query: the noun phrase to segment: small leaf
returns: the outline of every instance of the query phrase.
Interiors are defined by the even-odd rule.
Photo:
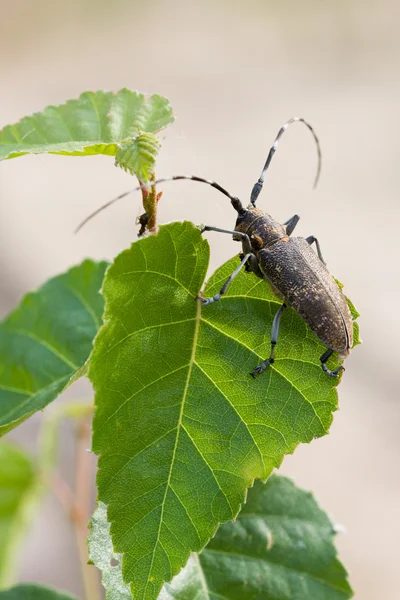
[[[15,555],[21,536],[24,532],[37,487],[37,478],[30,458],[14,444],[1,440],[0,445],[0,589],[12,584],[14,573],[14,565]]]
[[[96,393],[93,447],[99,458],[98,490],[100,500],[107,504],[114,550],[123,554],[123,579],[131,584],[134,600],[155,600],[165,581],[170,581],[186,562],[191,551],[200,551],[214,534],[219,523],[235,518],[255,477],[265,479],[298,444],[327,434],[337,405],[336,380],[323,374],[318,360],[325,347],[291,308],[283,317],[275,364],[254,381],[249,372],[270,353],[269,332],[279,301],[266,283],[250,274],[240,273],[221,302],[203,308],[195,298],[202,286],[208,265],[209,247],[197,228],[186,222],[161,226],[159,234],[136,242],[119,256],[107,272],[103,288],[105,303],[104,325],[96,338],[89,371]],[[215,293],[238,264],[236,257],[217,270],[204,291],[207,296]]]
[[[26,295],[17,309],[0,324],[0,435],[9,431],[35,412],[42,409],[53,400],[74,380],[78,373],[84,373],[83,367],[92,348],[92,342],[100,325],[103,306],[103,300],[99,292],[107,264],[103,262],[96,263],[87,259],[80,265],[50,280],[37,291]]]
[[[21,584],[6,590],[0,592],[0,600],[78,600],[75,596],[70,595],[69,593],[45,586],[34,584]]]
[[[319,507],[312,494],[296,487],[289,479],[278,476],[271,476],[265,485],[259,481],[249,490],[247,502],[235,522],[222,525],[215,536],[200,555],[193,555],[184,570],[170,584],[166,584],[158,600],[206,600],[223,597],[227,600],[252,600],[256,598],[267,600],[347,600],[354,595],[348,582],[346,570],[337,558],[336,550],[333,544],[334,528],[326,514]]]
[[[124,584],[122,577],[121,563],[122,557],[114,552],[112,543],[109,532],[110,526],[107,520],[107,506],[101,502],[94,513],[89,525],[91,531],[88,540],[90,563],[94,564],[102,573],[102,583],[106,591],[106,600],[131,600],[132,597],[130,591],[129,586]]]
[[[160,141],[156,135],[148,133],[142,133],[133,140],[122,144],[116,155],[115,164],[131,174],[135,174],[140,181],[148,182],[154,170],[156,159],[160,145]]]
[[[99,91],[95,92],[84,92],[77,100],[70,100],[59,106],[49,106],[42,112],[24,118],[15,125],[7,125],[0,133],[0,160],[20,156],[29,153],[33,154],[46,153],[79,156],[101,154],[116,156],[120,145],[135,138],[140,134],[156,133],[173,121],[172,111],[168,100],[156,94],[148,97],[138,92],[123,89],[116,93]],[[140,136],[133,144],[129,164],[138,166],[138,173],[135,167],[130,168],[137,174],[151,173],[158,149],[156,143]]]

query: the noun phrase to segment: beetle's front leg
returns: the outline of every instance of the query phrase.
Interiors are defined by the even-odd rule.
[[[241,240],[243,247],[243,251],[245,254],[253,252],[249,236],[242,232],[215,227],[213,226],[202,225],[199,227],[201,234],[205,231],[212,231],[229,234],[233,236],[237,241]]]
[[[219,300],[223,294],[225,294],[230,284],[233,280],[238,274],[242,268],[251,257],[255,257],[253,253],[249,253],[244,256],[239,265],[233,272],[224,284],[219,292],[215,295],[213,297],[205,298],[200,295],[196,296],[196,300],[200,300],[203,306],[211,304]]]
[[[255,274],[258,278],[264,279],[264,276],[259,266],[259,265],[257,257],[253,254],[246,263],[245,265],[245,269],[246,273],[251,273]],[[239,257],[241,261],[244,258],[245,254],[240,252]]]

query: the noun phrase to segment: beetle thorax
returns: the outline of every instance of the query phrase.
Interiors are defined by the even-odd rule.
[[[250,208],[238,216],[235,227],[235,231],[239,231],[247,234],[251,241],[254,250],[256,251],[269,246],[280,240],[286,242],[288,238],[285,227],[273,219],[271,216],[257,208]]]

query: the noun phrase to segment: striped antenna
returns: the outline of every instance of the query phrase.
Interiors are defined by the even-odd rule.
[[[322,156],[319,141],[311,125],[302,118],[300,117],[293,117],[286,122],[281,128],[278,133],[272,146],[269,151],[264,167],[258,180],[252,189],[250,203],[255,206],[258,197],[262,189],[266,172],[271,162],[273,156],[277,148],[280,139],[288,127],[290,125],[295,122],[301,122],[305,124],[311,132],[314,138],[317,147],[318,161],[317,171],[313,186],[313,190],[316,187],[320,176],[322,161]]]
[[[195,176],[183,176],[174,176],[163,178],[141,185],[121,194],[113,199],[107,202],[93,212],[84,219],[75,230],[75,233],[78,233],[86,223],[96,216],[101,212],[119,200],[137,191],[145,189],[150,190],[152,186],[169,181],[180,180],[191,180],[207,184],[213,187],[230,199],[233,206],[240,214],[244,209],[239,199],[228,193],[224,188],[214,181]]]

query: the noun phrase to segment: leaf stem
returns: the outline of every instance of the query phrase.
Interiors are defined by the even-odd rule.
[[[157,193],[155,185],[152,185],[150,190],[147,188],[145,183],[139,179],[138,180],[141,187],[142,195],[142,200],[144,209],[147,216],[147,229],[151,234],[155,234],[158,232],[157,221],[157,211],[158,203],[162,195],[162,192]],[[153,174],[150,180],[155,181],[155,174]]]

